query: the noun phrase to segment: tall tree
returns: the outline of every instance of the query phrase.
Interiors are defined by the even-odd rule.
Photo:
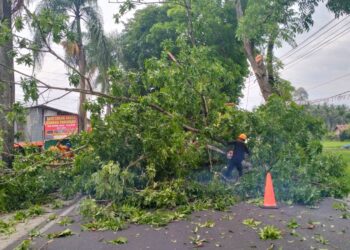
[[[0,103],[0,128],[3,138],[3,148],[2,159],[8,164],[10,164],[11,160],[10,154],[12,151],[14,140],[14,128],[13,123],[9,122],[6,118],[7,113],[10,112],[15,99],[14,74],[15,73],[11,70],[14,64],[13,57],[7,52],[12,51],[13,46],[11,33],[12,19],[12,6],[10,0],[0,0],[0,25],[3,25],[2,29],[8,30],[8,34],[6,36],[0,35]],[[7,65],[5,67],[1,65]]]
[[[288,0],[284,1],[278,0],[262,0],[258,1],[248,0],[234,0],[236,8],[236,14],[239,21],[239,26],[237,34],[243,42],[246,55],[258,82],[263,96],[266,101],[273,92],[278,94],[278,84],[281,82],[278,76],[278,69],[275,64],[274,49],[279,46],[281,46],[281,42],[287,42],[293,46],[296,46],[294,39],[297,33],[301,33],[308,30],[313,24],[312,15],[315,11],[315,7],[321,2],[326,2],[323,0]],[[344,0],[328,0],[326,6],[338,17],[344,14],[350,14],[350,1]]]
[[[229,101],[237,102],[241,92],[244,77],[248,72],[247,64],[241,42],[236,38],[235,33],[237,26],[237,18],[231,14],[234,12],[234,6],[229,2],[206,0],[186,0],[177,1],[173,0],[161,6],[151,6],[137,11],[133,19],[127,24],[125,29],[121,36],[122,64],[126,69],[133,70],[140,70],[144,69],[146,60],[153,57],[160,58],[162,54],[163,48],[169,49],[176,58],[179,51],[178,46],[172,46],[178,38],[186,41],[189,46],[194,47],[205,46],[211,50],[211,56],[220,60],[235,79],[235,83],[230,86],[226,86],[224,90],[233,98]]]
[[[94,43],[97,47],[95,48],[98,52],[103,54],[107,53],[105,37],[103,31],[102,17],[99,15],[98,9],[97,0],[43,0],[40,4],[36,12],[39,14],[48,11],[59,14],[66,13],[67,16],[72,17],[66,20],[67,24],[70,29],[72,35],[71,39],[64,42],[63,45],[66,50],[66,58],[77,67],[81,76],[79,83],[80,89],[85,90],[88,88],[93,88],[87,82],[87,73],[86,46],[89,41]],[[84,107],[84,103],[86,100],[86,93],[80,93],[79,108],[79,124],[80,130],[85,130],[87,125],[87,115]],[[43,40],[47,40],[50,34],[44,33],[40,28],[36,30],[35,37],[35,41],[39,44],[43,45]],[[36,54],[36,58],[40,61],[40,54]]]

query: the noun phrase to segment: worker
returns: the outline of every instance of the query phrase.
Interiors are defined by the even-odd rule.
[[[71,149],[71,145],[68,141],[65,145],[60,142],[59,142],[55,145],[57,146],[51,146],[49,149],[49,151],[53,152],[59,155],[63,158],[72,158],[74,155]]]
[[[66,158],[71,158],[73,157],[73,153],[71,151],[71,146],[70,142],[67,142],[66,145],[62,145],[61,143],[58,143],[57,147],[60,151],[63,157]]]
[[[244,134],[240,134],[236,140],[228,143],[228,144],[231,148],[229,149],[227,154],[228,162],[227,170],[225,171],[224,176],[227,178],[231,178],[232,172],[234,168],[237,168],[239,176],[240,178],[242,175],[242,162],[245,158],[246,154],[250,155],[250,152],[248,148],[245,143],[247,140],[247,136]]]

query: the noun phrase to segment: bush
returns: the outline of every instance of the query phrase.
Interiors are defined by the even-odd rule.
[[[346,130],[345,130],[340,133],[339,138],[341,141],[350,140],[350,128]]]

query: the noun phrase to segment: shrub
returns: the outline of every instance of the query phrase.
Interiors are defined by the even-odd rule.
[[[345,130],[340,133],[339,138],[341,141],[350,140],[350,128],[346,130]]]

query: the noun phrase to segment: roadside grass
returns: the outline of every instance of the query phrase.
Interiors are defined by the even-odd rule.
[[[334,154],[341,155],[347,164],[346,174],[347,173],[346,179],[349,187],[350,187],[350,149],[342,149],[341,147],[347,144],[350,144],[350,141],[323,141],[324,153],[327,154],[331,153]]]

